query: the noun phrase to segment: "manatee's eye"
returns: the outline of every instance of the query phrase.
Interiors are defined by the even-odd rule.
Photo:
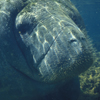
[[[24,14],[24,16],[20,18],[20,17],[19,15],[16,19],[16,27],[20,34],[25,34],[27,31],[29,35],[37,25],[37,22],[35,18],[31,16],[25,16]]]

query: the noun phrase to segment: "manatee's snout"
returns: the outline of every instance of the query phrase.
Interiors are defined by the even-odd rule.
[[[83,71],[87,69],[92,63],[93,61],[91,55],[91,51],[89,51],[89,44],[86,36],[84,33],[72,19],[68,14],[66,16],[59,7],[57,3],[56,2],[54,6],[55,10],[49,7],[49,8],[44,5],[40,4],[36,4],[31,7],[30,5],[29,9],[30,7],[30,11],[24,12],[24,10],[17,15],[16,20],[16,28],[18,33],[15,34],[19,34],[19,39],[18,41],[20,46],[21,51],[23,51],[24,56],[30,68],[33,68],[37,70],[37,73],[35,70],[36,76],[34,73],[34,79],[39,81],[46,82],[56,82],[67,78],[67,79],[79,74]],[[52,2],[50,2],[49,5],[50,7],[52,4]],[[61,10],[60,12],[57,10],[58,8]],[[19,42],[20,39],[21,42]]]

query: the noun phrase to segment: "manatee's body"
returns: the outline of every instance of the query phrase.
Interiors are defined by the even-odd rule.
[[[0,100],[38,100],[38,96],[43,96],[60,87],[70,80],[70,79],[84,71],[89,67],[90,67],[93,62],[93,51],[91,45],[88,40],[86,33],[82,30],[85,30],[84,24],[81,17],[78,12],[76,8],[71,3],[69,0],[0,0]]]

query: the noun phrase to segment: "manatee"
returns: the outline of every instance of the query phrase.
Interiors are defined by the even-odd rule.
[[[70,0],[0,0],[0,100],[39,100],[39,97],[45,97],[45,95],[49,95],[51,92],[56,90],[62,87],[64,90],[64,86],[68,86],[68,82],[76,77],[81,73],[88,69],[92,64],[94,60],[94,51],[90,41],[87,35],[84,23],[78,11],[75,7]],[[67,100],[63,98],[59,100]],[[71,86],[69,82],[70,88]],[[68,91],[72,89],[66,90]]]

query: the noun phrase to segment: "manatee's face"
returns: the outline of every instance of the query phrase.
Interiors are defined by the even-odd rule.
[[[77,75],[87,68],[91,65],[92,61],[90,57],[89,48],[88,42],[85,35],[70,17],[69,14],[70,10],[66,7],[67,8],[63,8],[60,4],[56,2],[51,2],[47,3],[43,2],[39,2],[41,3],[32,3],[27,6],[17,15],[15,23],[17,31],[15,32],[16,34],[17,41],[20,47],[21,51],[22,51],[29,66],[32,70],[37,70],[35,71],[34,72],[34,79],[43,82],[55,82],[63,79],[67,79],[70,77],[74,77],[72,76]],[[66,11],[63,10],[67,9],[66,10]]]

